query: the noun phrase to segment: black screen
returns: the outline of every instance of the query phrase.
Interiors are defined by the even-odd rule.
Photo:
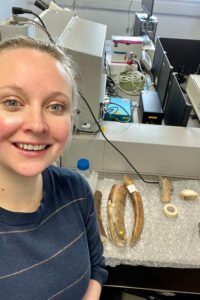
[[[152,72],[154,78],[154,82],[155,86],[157,86],[159,79],[160,74],[163,63],[164,55],[164,51],[163,47],[159,38],[158,38],[156,42],[156,44],[154,56],[152,67],[151,73]]]
[[[165,104],[166,94],[167,96],[167,91],[169,90],[170,78],[173,71],[173,68],[170,63],[167,56],[166,52],[164,52],[162,65],[161,68],[160,75],[158,79],[157,87],[157,91],[160,99],[161,107],[164,108]]]
[[[173,73],[172,76],[172,80],[169,92],[167,98],[166,108],[164,114],[164,119],[165,125],[178,126],[187,126],[188,120],[191,112],[192,106],[187,102],[187,98],[186,97],[183,93],[176,77],[175,73]]]
[[[174,68],[174,72],[179,72],[180,67],[184,68],[185,74],[186,75],[194,74],[198,71],[198,67],[200,63],[200,40],[179,39],[171,38],[160,38],[161,43],[163,47],[163,48],[167,53],[168,58],[171,64]]]

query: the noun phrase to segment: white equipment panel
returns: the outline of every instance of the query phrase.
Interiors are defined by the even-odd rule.
[[[189,98],[196,113],[199,120],[200,120],[200,75],[190,75],[188,79],[188,81],[186,87],[186,91]]]

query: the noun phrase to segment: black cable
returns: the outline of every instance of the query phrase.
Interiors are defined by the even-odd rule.
[[[111,104],[112,105],[116,105],[114,106],[120,107],[126,114],[128,118],[129,116],[129,119],[128,120],[123,122],[124,121],[120,121],[120,120],[116,118],[117,120],[123,123],[127,123],[128,122],[132,119],[131,116],[125,108],[119,104],[115,103],[111,101],[111,102],[106,103],[105,102],[104,107],[107,106],[109,106]]]
[[[110,88],[114,88],[116,84],[115,83],[113,79],[109,76],[107,76],[106,86]]]
[[[106,89],[108,96],[115,96],[119,98],[122,98],[116,90],[116,83],[114,81],[111,77],[107,75],[106,88]]]
[[[115,83],[110,76],[107,76],[106,85],[106,89],[108,96],[115,96],[116,94],[115,87]]]
[[[143,182],[153,184],[159,184],[159,181],[149,181],[145,180],[139,172],[131,163],[123,153],[108,139],[105,135],[101,128],[101,127],[95,117],[94,114],[87,101],[80,91],[78,91],[79,94],[82,99],[85,103],[89,110],[96,124],[104,138],[118,153],[122,156],[131,167],[136,173]]]
[[[111,108],[105,107],[104,110],[105,111],[110,114],[111,113],[112,113],[116,114],[118,111],[118,107],[111,106],[113,107]]]
[[[130,120],[124,121],[123,121],[119,119],[116,117],[114,117],[114,114],[112,114],[108,113],[110,116],[109,122],[110,121],[116,121],[116,122],[124,124],[124,123],[128,123],[129,121]],[[107,109],[106,112],[107,113]]]
[[[42,0],[39,0],[40,4],[41,2],[45,7],[46,5],[46,9],[50,8],[49,7],[49,4]]]
[[[79,129],[75,129],[77,130],[74,132],[79,133],[86,133],[91,135],[91,131],[87,131]],[[96,134],[99,133],[99,130],[98,130],[94,132],[92,132],[92,134]]]
[[[25,17],[21,18],[20,16],[19,19],[16,19],[15,17],[15,24],[17,21],[17,24],[28,24],[32,23],[36,26],[40,28],[42,30],[47,34],[46,29],[41,25],[42,24],[32,19]],[[17,15],[16,16],[17,18]]]
[[[44,11],[44,10],[48,9],[48,5],[42,1],[40,0],[36,0],[34,3],[35,6]]]
[[[37,17],[45,29],[46,32],[48,36],[50,41],[54,44],[55,44],[55,42],[50,34],[47,29],[43,21],[38,14],[37,14],[30,10],[25,9],[18,7],[12,7],[12,12],[14,15],[25,14],[31,14]]]
[[[133,58],[134,61],[137,65],[140,72],[143,73],[143,71],[139,62],[135,59],[135,61]]]

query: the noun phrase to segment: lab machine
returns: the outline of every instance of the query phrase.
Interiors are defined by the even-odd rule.
[[[142,0],[142,1],[141,5],[144,11],[143,13],[136,13],[135,16],[135,20],[133,30],[133,36],[138,36],[147,35],[150,39],[151,41],[155,42],[155,39],[158,21],[157,22],[157,17],[153,15],[154,1],[155,0]]]

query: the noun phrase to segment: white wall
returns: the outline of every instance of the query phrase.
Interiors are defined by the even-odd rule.
[[[200,39],[200,0],[193,1],[191,0],[170,0],[166,1],[162,0],[155,0],[154,9],[154,14],[158,19],[157,36],[183,38]],[[110,39],[112,34],[123,35],[127,35],[126,31],[127,27],[134,23],[135,11],[141,11],[141,1],[137,0],[134,0],[129,16],[128,14],[128,9],[131,1],[125,0],[91,0],[93,1],[85,0],[86,1],[76,0],[77,6],[76,10],[79,16],[108,25],[107,38]],[[59,3],[66,3],[66,1],[59,0]]]
[[[167,14],[162,14],[157,13],[153,14],[158,18],[157,36],[168,37],[182,38],[195,39],[200,39],[200,17],[192,16],[171,15]],[[110,39],[112,35],[127,35],[126,30],[128,26],[128,16],[127,12],[121,11],[113,11],[98,9],[99,10],[91,9],[77,9],[78,15],[81,17],[97,22],[102,23],[107,25],[107,39]],[[129,26],[134,23],[134,14],[132,13]]]
[[[157,36],[194,39],[200,39],[200,0],[155,0],[154,10],[154,14],[158,19]],[[75,0],[76,5],[75,9],[80,17],[107,25],[107,39],[110,39],[112,35],[127,35],[126,30],[128,26],[128,10],[131,0]],[[11,10],[12,6],[20,6],[24,8],[32,9],[37,13],[42,12],[33,5],[34,1],[22,0],[7,0],[2,2],[0,12],[0,20],[11,16]],[[134,21],[134,17],[135,11],[141,11],[141,0],[134,0],[131,9],[129,27]],[[56,3],[65,7],[67,6],[72,7],[74,0],[56,0]],[[49,4],[50,0],[46,0]]]

